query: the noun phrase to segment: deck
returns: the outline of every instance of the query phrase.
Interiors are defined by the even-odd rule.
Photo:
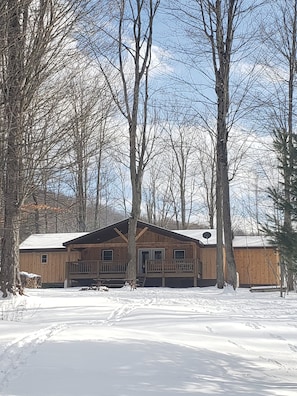
[[[86,261],[74,261],[66,263],[66,279],[71,282],[73,280],[90,279],[105,280],[103,279],[126,280],[127,262],[106,261],[98,260],[88,260]],[[185,260],[148,260],[143,268],[138,272],[137,276],[149,278],[193,278],[195,283],[200,276],[201,278],[201,261],[194,259],[189,259]]]

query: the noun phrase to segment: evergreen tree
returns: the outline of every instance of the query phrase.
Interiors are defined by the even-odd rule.
[[[277,246],[281,257],[281,269],[282,275],[286,277],[287,284],[290,290],[297,274],[297,134],[290,135],[285,129],[279,129],[274,131],[274,148],[276,153],[278,153],[278,167],[281,180],[278,187],[273,187],[268,190],[269,195],[273,202],[275,210],[274,215],[267,215],[268,223],[264,228],[265,232]]]

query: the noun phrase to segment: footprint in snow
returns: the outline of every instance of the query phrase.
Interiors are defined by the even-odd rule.
[[[286,341],[282,336],[270,333],[270,335],[269,333],[270,337],[283,341]]]
[[[297,352],[297,346],[292,344],[288,344],[289,348],[294,352]]]
[[[250,322],[246,322],[245,325],[249,327],[257,330],[263,328],[265,327],[259,324],[260,323]]]

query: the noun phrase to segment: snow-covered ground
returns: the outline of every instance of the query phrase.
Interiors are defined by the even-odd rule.
[[[92,396],[193,395],[266,396],[297,395],[297,294],[280,298],[278,292],[251,293],[246,289],[240,289],[236,292],[211,288],[170,289],[166,288],[145,288],[132,291],[127,288],[104,291],[81,291],[76,288],[65,289],[27,290],[27,296],[0,301],[0,395],[11,396]]]

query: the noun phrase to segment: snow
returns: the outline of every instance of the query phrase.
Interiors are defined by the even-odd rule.
[[[78,233],[60,233],[38,234],[33,234],[20,244],[20,250],[41,250],[45,251],[48,249],[61,249],[66,250],[62,243],[64,243],[83,236],[89,234],[88,232],[82,232]],[[172,232],[186,236],[199,241],[206,245],[216,245],[216,229],[188,229],[186,230],[171,230]],[[258,236],[235,236],[233,240],[233,247],[271,247],[271,244],[268,238],[262,235]],[[203,236],[208,232],[211,236],[207,239]]]
[[[29,273],[25,271],[21,271],[19,274],[24,276],[28,278],[32,278],[39,277],[41,276],[33,273]]]
[[[127,287],[119,289],[81,291],[77,288],[26,290],[26,296],[15,297],[8,300],[0,299],[0,395],[5,396],[95,396],[184,395],[215,395],[292,396],[297,394],[297,295],[293,293],[281,299],[279,292],[261,293],[250,293],[248,289],[238,289],[235,293],[232,289],[200,288],[179,289],[159,288],[140,288],[132,291]]]
[[[88,234],[87,232],[81,232],[79,233],[58,233],[38,234],[34,234],[30,235],[27,239],[20,244],[20,250],[32,250],[40,249],[44,250],[49,249],[60,249],[67,250],[63,245],[63,243],[68,241],[82,236]]]
[[[271,247],[272,245],[268,237],[263,236],[265,235],[253,236],[246,235],[242,236],[234,236],[233,241],[233,247],[237,248],[248,247],[254,248],[263,247]],[[216,245],[216,229],[188,229],[186,230],[175,230],[174,232],[196,239],[200,241],[205,245]],[[205,233],[209,233],[210,237],[207,239],[203,236]]]

